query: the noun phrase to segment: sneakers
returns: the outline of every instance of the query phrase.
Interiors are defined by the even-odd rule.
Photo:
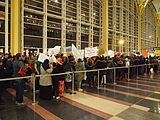
[[[57,98],[56,96],[56,100],[59,100],[60,99],[59,95]]]
[[[21,103],[17,101],[16,100],[16,105],[19,106],[25,106],[26,104],[27,103],[21,102]]]
[[[80,88],[79,87],[78,91],[81,92],[84,90]]]

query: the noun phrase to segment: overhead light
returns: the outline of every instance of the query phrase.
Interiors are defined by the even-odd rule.
[[[54,0],[54,2],[58,3],[58,0]]]
[[[150,38],[152,38],[151,34],[149,37]]]
[[[96,15],[96,13],[93,13],[93,15]]]
[[[119,43],[121,45],[125,44],[124,43],[124,40],[120,40]]]

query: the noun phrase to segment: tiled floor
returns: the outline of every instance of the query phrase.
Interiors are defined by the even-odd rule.
[[[25,107],[16,107],[14,98],[15,94],[15,90],[10,88],[5,91],[3,98],[5,100],[5,104],[0,106],[0,120],[44,120],[42,119],[51,120],[101,120],[105,119],[110,120],[160,120],[160,114],[156,113],[156,109],[160,102],[160,73],[152,76],[148,75],[140,76],[136,78],[129,81],[117,81],[117,84],[113,85],[114,84],[107,84],[103,86],[98,89],[94,87],[90,88],[85,86],[83,92],[75,92],[78,94],[69,95],[71,94],[65,94],[65,96],[58,101],[54,100],[49,101],[45,101],[38,98],[38,94],[36,97],[38,104],[34,105],[32,103],[32,94],[30,91],[25,93],[24,99],[27,104]]]

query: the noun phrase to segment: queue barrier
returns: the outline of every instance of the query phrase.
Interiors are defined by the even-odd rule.
[[[118,67],[107,68],[101,69],[88,70],[80,71],[75,71],[62,73],[54,74],[38,75],[32,74],[31,76],[19,77],[10,78],[0,79],[0,83],[2,81],[10,81],[14,80],[27,79],[32,79],[32,83],[33,91],[32,90],[33,94],[32,92],[33,96],[33,104],[34,106],[37,102],[36,101],[36,96],[35,83],[36,77],[47,76],[56,76],[61,75],[72,74],[73,78],[72,76],[72,93],[74,93],[74,83],[75,85],[74,81],[75,83],[74,78],[74,74],[78,73],[82,73],[85,72],[83,73],[91,72],[95,72],[99,73],[97,74],[98,78],[97,76],[98,79],[97,84],[98,82],[97,89],[101,88],[100,87],[99,82],[100,82],[99,77],[100,71],[102,71],[113,70],[114,72],[113,82],[114,80],[113,84],[117,84],[116,81],[116,70],[119,69],[127,68],[128,70],[128,75],[127,79],[129,82],[130,78],[130,68],[137,68],[136,72],[137,72],[136,76],[138,79],[138,74],[139,76],[138,71],[139,73],[138,68],[141,67],[145,67],[146,71],[146,75],[147,73],[147,67],[150,67],[158,64],[143,64],[141,65],[133,65]],[[160,113],[160,110],[159,103],[158,101],[157,107],[154,109],[156,109],[156,113]]]

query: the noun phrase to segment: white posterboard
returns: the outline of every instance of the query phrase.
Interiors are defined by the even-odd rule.
[[[45,54],[43,53],[40,53],[39,56],[38,61],[43,62],[45,62],[43,61],[50,58]]]
[[[92,47],[94,48],[87,47],[89,48],[85,48],[85,57],[90,57],[97,56],[97,51],[98,51],[97,47]]]
[[[114,57],[115,53],[113,52],[115,51],[109,50],[108,49],[107,56]]]
[[[79,51],[74,45],[73,43],[72,45],[72,52],[75,58],[78,59],[80,58],[83,59],[82,56]]]
[[[61,46],[56,46],[53,48],[48,49],[48,54],[49,56],[53,55],[57,55],[59,53]]]

